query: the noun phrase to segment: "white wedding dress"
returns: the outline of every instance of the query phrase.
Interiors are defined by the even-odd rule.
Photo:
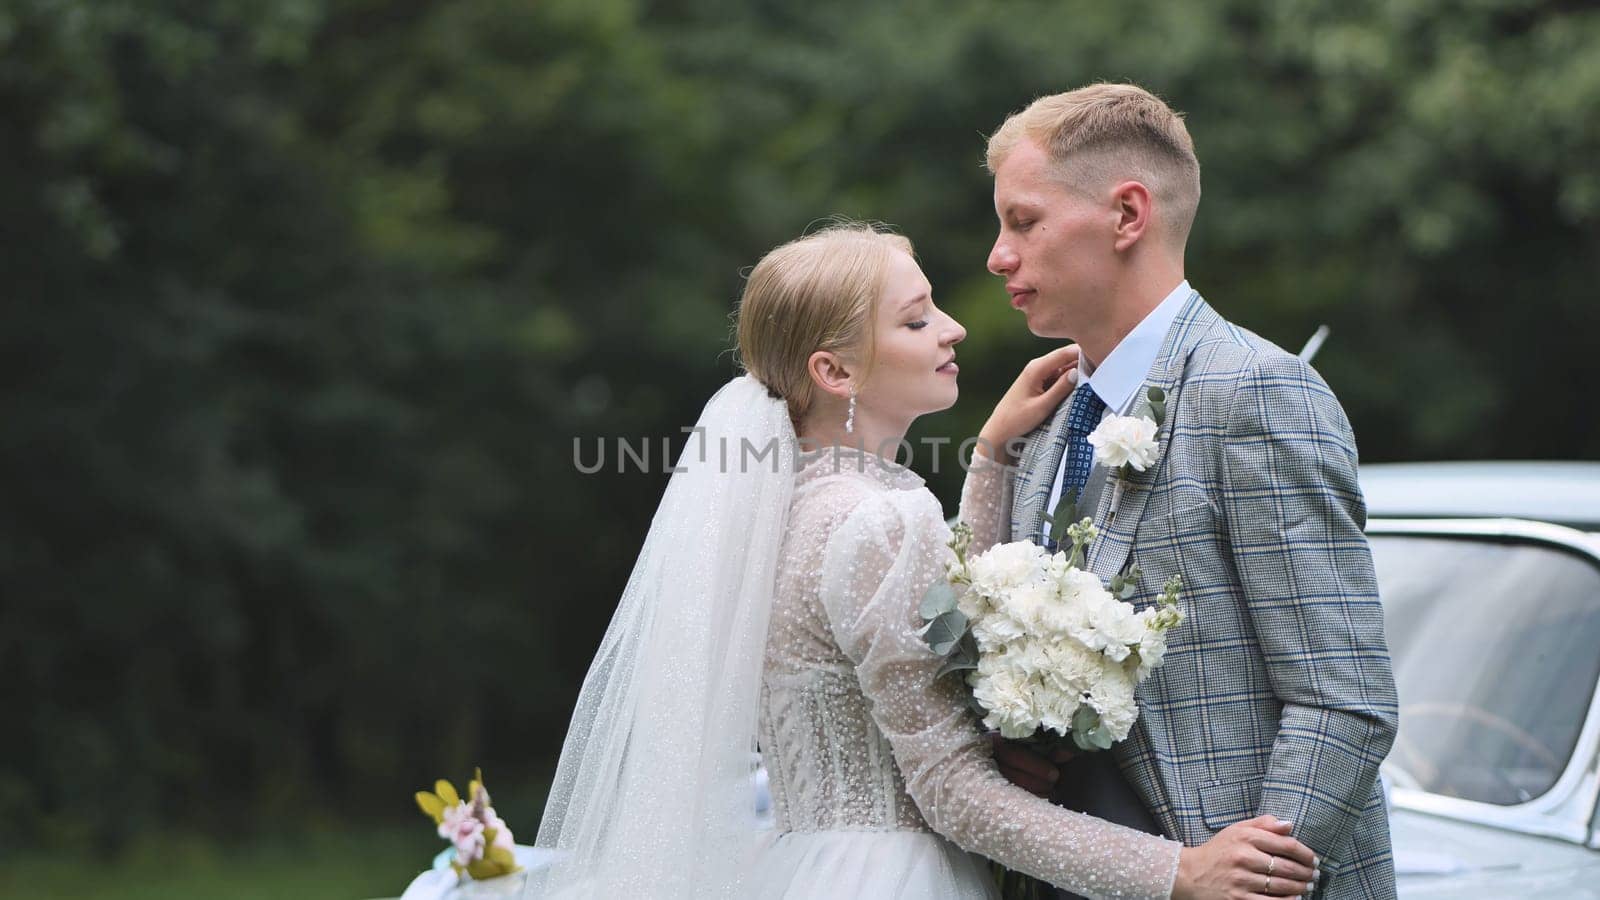
[[[919,600],[952,558],[940,505],[913,472],[857,450],[802,457],[785,405],[749,375],[732,380],[708,402],[672,476],[578,699],[536,841],[549,863],[528,871],[525,900],[709,900],[886,900],[973,900],[995,896],[993,882],[974,852],[1089,897],[1167,899],[1176,876],[1179,844],[1059,808],[1008,783],[997,770],[955,678],[933,679],[941,662],[920,639]],[[979,457],[968,477],[962,505],[980,551],[995,541],[1003,508],[1004,469]],[[751,757],[758,744],[767,768],[776,828],[758,828]]]
[[[934,680],[941,662],[920,638],[919,599],[953,559],[940,506],[918,475],[876,456],[847,451],[823,453],[805,464],[798,476],[778,568],[761,689],[759,741],[769,780],[777,829],[755,855],[748,884],[751,898],[832,900],[898,898],[974,900],[996,896],[992,876],[974,853],[1088,897],[1169,898],[1176,873],[1179,844],[1056,807],[1010,784],[999,774],[954,677]],[[974,528],[974,553],[995,543],[1003,509],[1004,469],[983,457],[976,457],[963,492],[961,518]]]

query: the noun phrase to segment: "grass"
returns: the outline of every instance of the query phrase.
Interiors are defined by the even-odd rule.
[[[444,845],[421,819],[411,827],[392,825],[321,830],[233,845],[224,838],[166,835],[145,839],[112,860],[93,862],[78,855],[31,853],[8,857],[0,868],[0,897],[33,900],[81,900],[87,896],[101,900],[306,900],[397,897],[416,874],[424,869]]]
[[[312,809],[299,810],[283,830],[240,835],[161,832],[142,837],[112,859],[96,860],[64,851],[11,851],[0,845],[0,897],[4,900],[309,900],[358,900],[398,897],[416,875],[431,866],[433,858],[447,846],[424,815],[404,795],[396,805],[397,819],[363,823],[346,821]],[[519,844],[533,844],[549,785],[548,780],[536,779],[493,788],[495,805],[510,822]]]

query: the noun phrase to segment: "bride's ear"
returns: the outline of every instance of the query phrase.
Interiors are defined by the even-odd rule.
[[[832,351],[820,350],[815,352],[809,357],[807,369],[810,377],[820,390],[840,398],[849,398],[851,391],[851,373],[846,366],[845,361]]]

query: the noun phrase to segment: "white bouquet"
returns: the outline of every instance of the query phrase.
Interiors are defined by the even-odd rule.
[[[958,523],[950,545],[956,556],[944,580],[933,583],[922,602],[920,613],[928,623],[921,634],[933,650],[947,659],[937,676],[963,671],[975,706],[986,726],[1008,738],[1051,744],[1070,738],[1081,751],[1106,749],[1127,736],[1138,715],[1134,690],[1165,657],[1167,631],[1182,620],[1177,604],[1180,580],[1176,575],[1166,582],[1155,606],[1137,611],[1129,602],[1140,574],[1136,566],[1107,585],[1083,567],[1085,547],[1096,537],[1091,520],[1084,519],[1064,529],[1073,544],[1070,552],[1051,553],[1030,541],[1000,544],[969,559],[971,528]]]

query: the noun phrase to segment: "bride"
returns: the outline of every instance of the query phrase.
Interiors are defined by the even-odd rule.
[[[920,598],[951,558],[942,510],[919,476],[891,460],[913,419],[952,406],[958,394],[954,347],[966,331],[936,306],[907,239],[862,225],[840,223],[767,253],[749,276],[738,312],[738,352],[745,372],[713,395],[691,435],[580,695],[538,836],[557,861],[530,874],[526,897],[679,898],[988,898],[997,896],[992,877],[974,853],[1091,898],[1251,898],[1301,895],[1313,877],[1313,855],[1270,816],[1233,825],[1195,849],[1057,807],[1004,780],[954,678],[934,679],[941,662],[918,637]],[[960,516],[974,528],[973,553],[996,541],[1007,467],[987,453],[1034,428],[1066,396],[1077,350],[1065,347],[1031,362],[991,415],[964,484]],[[769,775],[777,828],[756,826],[751,754],[758,746]]]

